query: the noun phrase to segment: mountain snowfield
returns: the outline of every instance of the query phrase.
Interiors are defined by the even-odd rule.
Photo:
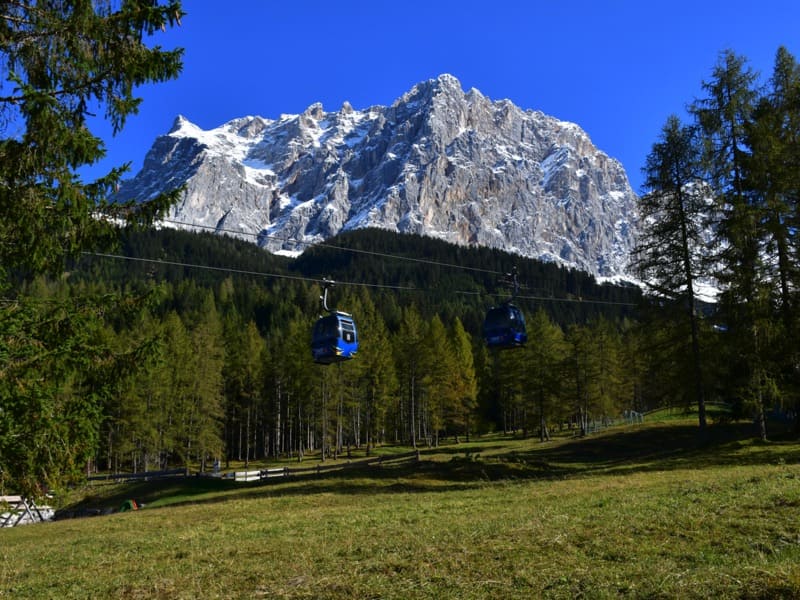
[[[338,111],[327,112],[317,103],[298,115],[283,115],[274,120],[253,116],[235,119],[217,128],[205,131],[179,115],[170,133],[156,138],[140,172],[122,185],[119,200],[147,198],[185,184],[184,194],[168,215],[167,225],[211,229],[251,240],[273,253],[296,254],[345,230],[372,227],[436,237],[455,244],[487,246],[584,270],[600,277],[625,277],[638,223],[636,198],[621,164],[596,148],[578,125],[518,107],[508,100],[492,101],[474,89],[464,92],[459,81],[449,74],[420,83],[389,106],[374,106],[360,111],[345,103]]]

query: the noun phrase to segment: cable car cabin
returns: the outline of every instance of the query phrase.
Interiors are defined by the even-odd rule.
[[[357,333],[354,321],[350,314],[332,310],[328,315],[318,319],[313,328],[311,348],[314,361],[321,364],[329,364],[350,359],[356,355],[358,348]]]
[[[527,335],[524,317],[520,309],[509,302],[500,306],[491,308],[487,313],[483,326],[484,337],[489,348],[512,348],[524,346],[527,341]]]

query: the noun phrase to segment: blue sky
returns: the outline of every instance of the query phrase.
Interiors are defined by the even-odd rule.
[[[728,48],[749,59],[750,65],[767,81],[778,47],[783,45],[800,60],[800,3],[796,0],[760,1],[628,1],[446,0],[336,0],[230,0],[224,3],[207,0],[185,0],[182,26],[154,36],[152,44],[185,47],[184,71],[177,80],[138,89],[144,100],[139,112],[114,139],[100,122],[93,129],[107,141],[108,158],[86,174],[98,174],[130,160],[134,175],[155,138],[168,131],[179,113],[206,130],[247,114],[276,119],[281,113],[298,113],[314,102],[321,102],[326,110],[336,110],[347,100],[357,109],[390,104],[417,83],[447,72],[458,78],[465,90],[474,87],[493,100],[506,98],[525,109],[540,110],[559,119],[575,122],[587,132],[596,146],[624,164],[635,191],[640,191],[642,165],[669,114],[685,115],[685,106],[702,94],[701,82],[708,79],[721,51]]]

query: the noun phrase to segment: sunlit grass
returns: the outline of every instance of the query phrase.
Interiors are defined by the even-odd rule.
[[[494,437],[422,452],[420,464],[336,473],[323,477],[243,485],[187,480],[162,485],[140,484],[104,496],[110,503],[126,492],[148,504],[143,511],[72,520],[0,531],[0,597],[27,598],[566,598],[657,597],[671,598],[798,597],[800,586],[800,445],[790,442],[752,443],[739,425],[720,427],[701,445],[691,422],[616,429],[584,440],[560,438],[551,443]]]

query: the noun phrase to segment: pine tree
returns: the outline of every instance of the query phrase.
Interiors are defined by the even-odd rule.
[[[57,488],[78,478],[90,459],[95,458],[105,409],[119,391],[120,385],[141,363],[148,346],[134,344],[123,350],[118,349],[109,322],[109,311],[123,321],[130,307],[114,295],[101,298],[82,297],[61,299],[20,297],[17,301],[4,305],[5,316],[0,331],[0,485],[34,497],[48,488]]]
[[[77,167],[98,162],[105,154],[103,142],[88,130],[88,117],[101,106],[116,133],[124,126],[128,116],[135,113],[142,99],[133,96],[136,86],[175,78],[181,70],[182,50],[167,51],[147,45],[146,38],[167,25],[178,24],[182,15],[180,2],[172,0],[164,6],[149,0],[126,0],[120,4],[107,0],[78,0],[71,2],[22,0],[3,3],[3,15],[0,19],[0,72],[5,76],[0,88],[0,117],[3,128],[0,143],[0,211],[0,263],[3,269],[60,272],[66,258],[117,238],[114,222],[97,215],[121,218],[132,224],[147,221],[176,198],[167,194],[155,201],[119,206],[108,201],[126,168],[120,168],[95,181],[85,184],[76,173]]]
[[[121,168],[87,184],[75,173],[79,167],[96,163],[104,156],[103,142],[88,129],[88,117],[100,108],[117,133],[141,102],[133,93],[136,86],[173,79],[180,72],[182,50],[168,51],[149,46],[146,39],[158,30],[177,23],[182,15],[180,1],[163,5],[147,0],[76,0],[68,3],[52,0],[3,2],[0,20],[0,263],[0,290],[7,291],[13,278],[44,273],[61,274],[67,259],[111,244],[117,239],[119,219],[135,226],[148,222],[177,197],[169,193],[149,202],[114,205],[108,200],[125,170]],[[0,356],[3,368],[0,404],[0,471],[7,485],[31,495],[72,478],[78,466],[96,451],[105,395],[122,381],[128,369],[113,368],[96,378],[101,364],[122,363],[124,357],[111,357],[108,346],[90,338],[108,313],[116,309],[114,301],[90,298],[43,307],[20,296],[18,303],[0,306]],[[36,427],[20,438],[14,430],[25,422]],[[52,447],[50,454],[38,451],[41,447]],[[17,419],[10,427],[5,421],[10,417]],[[53,402],[64,404],[55,412]]]

